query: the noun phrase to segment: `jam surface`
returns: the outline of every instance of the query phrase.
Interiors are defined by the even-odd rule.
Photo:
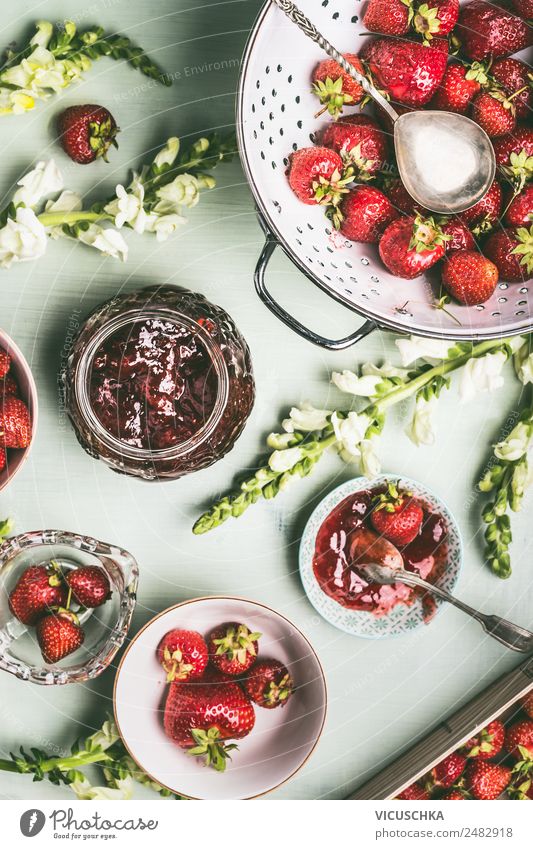
[[[346,608],[371,612],[377,616],[384,616],[398,604],[411,605],[417,596],[423,596],[424,617],[427,622],[435,611],[434,599],[417,588],[410,588],[403,584],[382,585],[364,580],[364,564],[357,565],[357,560],[352,561],[350,553],[355,533],[363,531],[372,539],[380,540],[369,520],[375,497],[386,491],[386,486],[357,492],[343,500],[327,517],[322,524],[317,535],[313,562],[314,573],[322,591]],[[447,563],[447,527],[444,519],[439,513],[432,511],[421,499],[415,499],[423,511],[424,517],[420,531],[413,541],[399,550],[406,570],[419,573],[423,579],[434,582],[443,574]]]
[[[209,420],[217,399],[218,378],[210,356],[204,344],[191,329],[174,322],[155,318],[136,321],[118,330],[107,339],[97,351],[93,359],[90,384],[90,401],[94,413],[104,428],[116,438],[129,445],[143,449],[162,450],[182,444],[195,435]]]

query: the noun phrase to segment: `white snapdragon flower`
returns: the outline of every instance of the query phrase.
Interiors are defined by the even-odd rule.
[[[361,369],[362,375],[378,375],[384,378],[400,378],[401,380],[405,380],[409,373],[409,369],[396,367],[386,360],[380,367],[371,362],[364,363]]]
[[[39,46],[47,48],[53,35],[53,24],[49,21],[40,20],[36,24],[36,32],[31,39],[30,44],[33,46]]]
[[[331,417],[331,419],[336,437],[340,445],[341,455],[344,458],[357,459],[361,456],[360,446],[364,439],[371,420],[366,414],[359,414],[355,412],[350,412],[345,419],[341,419],[335,411]]]
[[[133,798],[135,785],[133,779],[129,776],[123,779],[118,779],[114,782],[116,786],[112,788],[104,786],[94,786],[85,778],[78,778],[69,785],[71,789],[80,800],[129,800]]]
[[[114,720],[106,720],[103,724],[101,728],[88,738],[87,742],[90,746],[91,751],[99,747],[103,751],[105,751],[113,745],[120,739],[120,735],[118,729]]]
[[[302,459],[303,455],[302,450],[298,447],[294,447],[275,451],[270,456],[268,463],[271,470],[277,473],[283,473],[289,471]]]
[[[18,207],[15,219],[10,218],[0,232],[0,267],[9,268],[14,262],[23,262],[37,259],[45,253],[47,245],[47,237],[45,228],[38,220],[33,210],[25,207]]]
[[[82,199],[78,194],[69,190],[65,190],[55,201],[48,201],[45,207],[45,212],[58,213],[67,213],[81,211],[83,207]],[[62,226],[57,226],[47,227],[47,233],[53,239],[65,238],[66,236]]]
[[[396,344],[400,353],[402,364],[404,367],[408,366],[418,359],[422,359],[430,363],[439,362],[448,357],[448,352],[452,344],[450,341],[414,336],[397,339]]]
[[[437,399],[434,395],[428,400],[421,396],[416,401],[415,408],[412,420],[405,432],[411,441],[417,446],[424,445],[433,445],[435,441],[435,434],[433,428],[433,415],[435,407],[437,403]]]
[[[146,231],[155,234],[158,242],[165,242],[169,237],[173,235],[176,230],[187,223],[187,219],[177,213],[172,213],[164,215],[158,215],[154,213],[150,213],[146,218],[145,227]]]
[[[470,401],[478,392],[491,392],[501,387],[504,383],[504,379],[501,373],[507,360],[507,355],[502,350],[495,353],[488,353],[482,357],[470,359],[463,368],[459,388],[460,399],[464,403]]]
[[[290,410],[289,417],[282,422],[283,429],[289,434],[294,433],[295,430],[305,432],[322,430],[328,425],[328,418],[332,412],[328,410],[315,409],[310,403],[306,402],[299,407],[294,407]]]
[[[181,205],[191,209],[198,203],[200,195],[200,185],[198,180],[195,176],[188,174],[184,174],[178,176],[170,183],[157,190],[156,194],[159,199],[159,203],[155,206],[154,211],[160,214],[164,214],[172,212],[178,212]]]
[[[533,439],[533,427],[525,422],[520,422],[511,432],[506,439],[496,445],[494,449],[494,453],[497,458],[510,462],[516,461],[522,458],[528,451],[531,446]]]
[[[533,354],[529,342],[525,342],[516,351],[514,355],[514,366],[516,374],[519,380],[525,385],[529,383],[533,383]]]
[[[343,392],[355,395],[356,396],[369,398],[375,396],[377,387],[384,379],[378,375],[367,375],[359,377],[355,373],[345,369],[342,373],[333,372],[331,379],[332,383]]]
[[[161,149],[154,159],[154,165],[159,168],[163,167],[165,165],[173,165],[178,155],[180,147],[180,140],[176,137],[172,137],[167,140],[165,147]]]
[[[45,198],[62,190],[64,186],[64,181],[61,173],[53,159],[48,161],[40,161],[33,170],[27,173],[18,183],[19,188],[13,197],[13,202],[15,205],[24,204],[25,206],[34,208]]]
[[[78,238],[81,242],[100,251],[105,255],[126,261],[128,254],[128,247],[122,235],[117,231],[110,228],[105,229],[95,224],[91,224],[87,231],[80,230]]]
[[[376,477],[381,471],[381,463],[376,451],[376,446],[378,439],[376,435],[374,435],[369,439],[364,439],[360,445],[360,468],[363,475],[369,479]]]
[[[79,76],[79,71],[66,67],[64,63],[56,60],[53,54],[43,46],[37,45],[30,55],[18,64],[2,72],[2,82],[33,92],[36,96],[45,99],[47,95],[47,90],[57,93],[69,84],[74,76]]]
[[[0,115],[5,114],[22,114],[35,108],[35,98],[32,93],[26,90],[13,90],[4,88],[0,86]]]
[[[132,227],[136,233],[142,234],[146,228],[147,214],[144,208],[145,188],[136,175],[134,178],[127,191],[122,185],[117,185],[116,190],[116,199],[106,205],[105,212],[113,216],[115,220],[115,225],[119,230],[126,224]]]

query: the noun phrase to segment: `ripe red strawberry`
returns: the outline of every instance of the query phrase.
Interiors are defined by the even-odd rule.
[[[467,759],[456,751],[448,756],[431,770],[431,776],[434,785],[444,788],[450,788],[460,777],[463,773],[467,764]]]
[[[280,662],[276,660],[265,660],[256,662],[244,682],[244,690],[248,697],[259,706],[270,709],[286,705],[293,692],[293,681],[287,668]]]
[[[102,605],[112,597],[109,579],[105,572],[101,568],[97,567],[88,566],[79,568],[67,572],[65,580],[75,599],[80,605],[86,608],[95,608]]]
[[[511,778],[511,770],[507,767],[483,761],[479,761],[473,760],[468,766],[465,774],[467,787],[475,798],[479,800],[490,800],[497,799],[509,785]]]
[[[443,800],[466,800],[466,796],[465,793],[458,789],[450,789],[440,798]]]
[[[232,622],[215,629],[210,634],[207,642],[210,659],[212,663],[218,670],[227,675],[236,676],[246,672],[256,660],[258,651],[258,640],[262,634],[255,632],[251,632],[247,626],[241,623]]]
[[[515,128],[512,133],[497,139],[493,143],[497,164],[511,182],[517,191],[520,191],[528,180],[533,179],[533,129],[524,126]]]
[[[9,448],[24,448],[28,447],[31,441],[32,433],[31,421],[29,411],[23,401],[10,395],[0,399],[0,445]]]
[[[474,0],[461,8],[458,26],[456,31],[464,52],[469,58],[480,61],[490,56],[494,58],[511,54],[519,51],[531,45],[531,36],[528,25],[522,20],[508,11],[486,0]]]
[[[74,652],[83,644],[85,636],[78,619],[75,614],[60,607],[58,610],[45,616],[38,621],[36,628],[36,634],[43,658],[48,663],[56,663]]]
[[[309,147],[297,151],[291,155],[289,169],[289,183],[293,191],[302,202],[309,205],[336,205],[347,190],[346,185],[350,180],[345,181],[342,175],[344,167],[342,160],[338,153],[323,147]]]
[[[394,221],[386,228],[379,243],[379,253],[384,264],[393,275],[406,279],[413,279],[421,275],[430,268],[444,256],[446,238],[433,218],[425,219],[418,216],[401,218]]]
[[[410,492],[400,492],[395,484],[390,481],[386,492],[381,494],[376,498],[374,508],[370,516],[371,522],[376,531],[395,545],[402,546],[409,544],[419,533],[423,519],[423,511]]]
[[[483,760],[488,760],[498,755],[503,748],[505,739],[505,728],[502,722],[495,720],[465,743],[462,749],[465,756],[470,759]]]
[[[448,256],[460,250],[474,250],[476,245],[474,236],[465,224],[456,216],[444,221],[440,225],[443,233],[449,237],[449,240],[445,242],[445,251]]]
[[[0,400],[6,396],[18,396],[19,391],[17,383],[15,379],[11,375],[7,375],[2,379],[0,381]]]
[[[6,467],[7,463],[7,454],[5,450],[6,449],[0,448],[0,471],[1,471]]]
[[[234,744],[227,744],[226,739],[242,739],[251,732],[255,723],[255,715],[253,706],[235,681],[213,681],[205,678],[201,681],[173,683],[170,685],[164,711],[164,726],[166,734],[182,748],[187,749],[189,754],[204,758],[208,765],[219,771],[224,771],[230,751],[238,747]]]
[[[11,357],[4,349],[0,348],[0,379],[5,377],[9,371],[11,364]]]
[[[503,220],[507,227],[514,228],[530,224],[533,220],[533,186],[528,186],[521,191],[510,203],[505,212]]]
[[[24,570],[16,585],[9,595],[9,606],[11,611],[18,620],[27,625],[34,625],[41,616],[53,607],[62,606],[66,603],[67,594],[58,565],[53,560],[49,565],[31,566]]]
[[[431,797],[428,791],[421,785],[417,783],[414,783],[403,790],[396,798],[399,800],[418,801],[425,800],[429,800]]]
[[[157,650],[157,657],[166,673],[168,682],[179,681],[184,681],[201,678],[207,666],[208,660],[208,650],[204,639],[198,632],[182,629],[174,629],[165,634],[159,644]]]
[[[413,26],[416,32],[420,33],[426,41],[431,41],[434,36],[444,36],[451,32],[458,20],[459,14],[459,0],[429,0],[429,2],[419,5],[413,17]]]
[[[531,72],[526,64],[517,59],[509,57],[496,59],[491,66],[490,71],[491,76],[499,83],[508,95],[514,95],[513,102],[517,119],[528,119],[533,108],[533,92]]]
[[[384,191],[390,200],[393,206],[400,212],[414,217],[417,213],[423,216],[431,216],[430,211],[423,208],[412,198],[405,188],[400,178],[394,178],[385,180]]]
[[[489,231],[498,220],[502,207],[503,196],[500,184],[495,180],[486,194],[480,201],[470,208],[461,213],[459,217],[462,222],[467,224],[477,234]]]
[[[525,713],[533,720],[533,692],[531,692],[522,700],[521,706]]]
[[[413,16],[413,9],[411,0],[369,0],[363,20],[363,24],[368,31],[375,32],[386,35],[401,35],[408,32]]]
[[[488,259],[475,251],[466,250],[454,253],[445,260],[442,273],[442,282],[449,293],[460,303],[471,306],[483,303],[491,297],[498,282],[498,267]]]
[[[317,96],[324,107],[319,114],[327,110],[335,118],[341,114],[345,105],[356,105],[362,100],[364,92],[361,86],[349,75],[344,71],[338,63],[331,59],[326,59],[318,64],[313,73],[313,91]],[[364,76],[364,68],[358,56],[347,52],[343,57],[358,70]]]
[[[115,121],[110,112],[104,107],[92,104],[68,107],[58,116],[57,127],[61,144],[64,150],[73,161],[82,164],[90,164],[100,157],[107,161],[107,154],[112,144],[117,148],[116,136],[119,131]]]
[[[341,204],[340,211],[342,218],[340,225],[340,230],[346,238],[352,241],[370,243],[377,243],[386,227],[399,216],[389,200],[380,190],[370,186],[358,185],[348,194]]]
[[[485,254],[497,267],[501,279],[510,282],[524,282],[532,278],[533,272],[533,223],[530,228],[522,227],[515,230],[500,230],[493,233],[487,241],[484,247]]]
[[[490,138],[494,138],[512,132],[516,123],[515,110],[512,102],[503,91],[495,89],[481,92],[475,96],[472,102],[472,119],[482,127]]]
[[[367,43],[363,50],[363,56],[378,87],[385,90],[393,100],[409,106],[420,107],[428,103],[435,93],[445,73],[448,57],[439,49],[425,46],[417,42],[390,38],[377,38]]]
[[[517,761],[526,758],[533,761],[533,721],[529,719],[516,722],[507,730],[505,737],[505,747],[508,753],[513,756]]]
[[[465,114],[473,98],[480,90],[481,86],[487,79],[484,67],[478,63],[473,63],[470,67],[455,63],[450,63],[446,70],[440,85],[431,104],[431,108]]]
[[[533,18],[533,0],[511,0],[511,5],[515,13],[524,19],[528,20]]]
[[[363,114],[357,114],[329,124],[322,134],[321,142],[324,147],[331,148],[340,154],[345,164],[352,166],[355,179],[364,181],[369,179],[382,168],[388,157],[388,145],[386,136],[374,120]]]

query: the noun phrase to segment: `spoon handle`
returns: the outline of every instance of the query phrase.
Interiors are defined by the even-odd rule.
[[[272,0],[287,16],[297,26],[311,39],[316,43],[352,77],[374,101],[378,103],[387,113],[393,122],[400,116],[385,97],[377,91],[367,78],[363,75],[350,63],[340,53],[318,30],[315,26],[291,0]]]
[[[533,633],[498,616],[483,614],[441,588],[430,583],[411,573],[405,577],[403,571],[397,579],[403,583],[414,585],[424,589],[443,600],[447,601],[465,613],[478,621],[482,626],[486,633],[507,647],[515,651],[525,653],[533,651]]]

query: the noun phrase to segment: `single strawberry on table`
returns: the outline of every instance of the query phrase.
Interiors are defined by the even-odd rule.
[[[450,33],[457,23],[459,15],[459,0],[430,0],[419,5],[413,17],[413,27],[416,32],[423,36],[426,41],[431,41],[434,36],[444,36]]]
[[[362,55],[368,66],[374,81],[380,89],[384,89],[392,100],[412,107],[422,107],[431,100],[443,78],[447,64],[447,55],[439,49],[424,45],[417,42],[392,38],[376,38],[367,43],[363,49]]]
[[[373,186],[357,185],[349,193],[342,202],[338,212],[337,219],[340,223],[340,230],[345,237],[351,241],[369,243],[377,243],[386,227],[398,217],[398,213],[385,194]]]
[[[467,763],[466,758],[456,751],[444,759],[431,770],[431,782],[433,786],[439,787],[447,789],[454,785],[462,775],[466,767]]]
[[[71,159],[80,164],[88,164],[93,162],[98,158],[102,158],[107,162],[107,155],[111,146],[117,147],[116,138],[119,131],[115,120],[108,109],[99,105],[91,104],[67,107],[58,117],[57,126],[60,142],[64,150]]]
[[[341,114],[345,105],[353,106],[359,103],[365,94],[362,88],[334,59],[325,59],[318,64],[313,73],[313,92],[318,97],[323,108],[318,114],[328,111],[335,119]],[[347,52],[343,57],[364,76],[364,68],[358,56]]]
[[[83,644],[85,636],[77,617],[71,610],[59,608],[39,619],[36,628],[36,636],[44,660],[48,663],[56,663],[74,652]]]
[[[361,181],[369,180],[382,169],[388,158],[388,144],[386,135],[374,120],[363,114],[357,114],[330,123],[323,132],[321,138],[321,144],[325,147],[333,150],[340,154],[345,164],[353,168],[353,179]]]
[[[373,510],[370,516],[371,523],[376,531],[397,546],[403,546],[412,542],[419,533],[423,520],[423,510],[413,497],[412,492],[400,491],[395,483],[389,482],[386,492],[379,494],[375,500]]]
[[[65,576],[65,582],[71,591],[74,598],[82,607],[89,608],[95,608],[100,606],[110,599],[112,594],[109,579],[104,570],[98,567],[90,566],[80,566],[82,567],[68,571]]]
[[[512,99],[517,119],[526,119],[530,117],[533,106],[533,88],[531,71],[525,63],[513,57],[497,58],[490,67],[490,74],[501,86],[508,95],[513,95]]]
[[[476,95],[472,102],[472,111],[471,116],[474,121],[482,127],[490,138],[495,138],[509,133],[514,129],[516,122],[516,115],[512,97],[499,89],[494,89],[487,91],[483,91]]]
[[[388,35],[401,35],[408,32],[413,18],[414,10],[412,0],[369,0],[363,19],[363,24],[368,31]]]
[[[169,688],[164,710],[164,726],[166,734],[179,746],[187,750],[190,755],[204,758],[207,765],[211,766],[218,771],[224,771],[230,750],[238,748],[236,744],[225,742],[231,739],[242,739],[250,733],[255,723],[255,714],[253,706],[239,685],[233,681],[210,680],[209,676],[200,681],[172,683]]]
[[[480,91],[481,85],[487,82],[486,68],[479,63],[474,62],[469,66],[451,62],[448,66],[434,97],[430,105],[432,109],[449,111],[461,114],[466,113],[474,96]]]
[[[325,147],[318,146],[300,149],[291,155],[288,174],[290,187],[299,199],[305,204],[331,206],[337,205],[348,190],[347,186],[352,180],[352,176],[344,173],[344,164],[339,154]]]
[[[262,707],[270,709],[286,705],[293,693],[293,682],[290,674],[285,665],[276,660],[258,660],[244,680],[244,689],[246,694],[253,702]]]
[[[4,396],[0,401],[0,445],[6,448],[12,448],[19,449],[29,447],[32,436],[32,427],[30,414],[28,409],[23,401],[12,396]]]
[[[466,742],[462,748],[463,753],[468,759],[487,760],[492,758],[499,754],[503,748],[505,739],[505,728],[502,722],[498,720],[494,720],[477,734]]]
[[[503,221],[506,227],[515,228],[528,225],[533,221],[533,186],[528,186],[515,196],[506,209],[503,217]]]
[[[444,246],[447,238],[433,218],[424,218],[417,216],[400,218],[392,222],[385,230],[379,243],[379,251],[381,259],[387,268],[393,275],[406,279],[413,279],[421,275],[430,268],[444,256],[445,250]]]
[[[454,253],[445,260],[442,272],[442,282],[446,289],[459,303],[469,306],[480,304],[488,300],[494,293],[499,277],[497,266],[486,257],[472,250],[462,250]]]
[[[52,608],[58,606],[62,606],[66,603],[67,591],[62,579],[60,568],[54,560],[47,565],[39,565],[31,566],[24,570],[9,596],[9,606],[11,611],[18,620],[27,625],[35,625],[38,619]]]
[[[181,629],[173,629],[163,636],[157,648],[157,656],[160,663],[167,674],[167,682],[191,680],[201,678],[208,664],[208,649],[205,641],[199,633],[191,630]]]
[[[529,228],[523,227],[499,230],[493,233],[484,245],[484,253],[498,268],[500,279],[510,282],[525,282],[533,276],[533,223]]]
[[[486,0],[474,0],[462,7],[456,32],[461,43],[463,52],[471,59],[479,61],[489,57],[495,58],[515,53],[529,46],[533,42],[530,29],[525,21],[503,8]]]
[[[505,747],[508,753],[518,760],[525,759],[533,761],[533,721],[529,719],[516,722],[508,728],[505,737]]]
[[[247,671],[256,660],[258,652],[258,641],[261,636],[260,632],[252,632],[244,623],[230,622],[215,629],[210,633],[207,643],[210,661],[219,671],[227,675],[237,676]]]
[[[505,766],[485,761],[474,760],[469,763],[465,773],[465,784],[467,789],[471,792],[475,799],[488,801],[498,798],[508,786],[511,780],[511,770]]]

